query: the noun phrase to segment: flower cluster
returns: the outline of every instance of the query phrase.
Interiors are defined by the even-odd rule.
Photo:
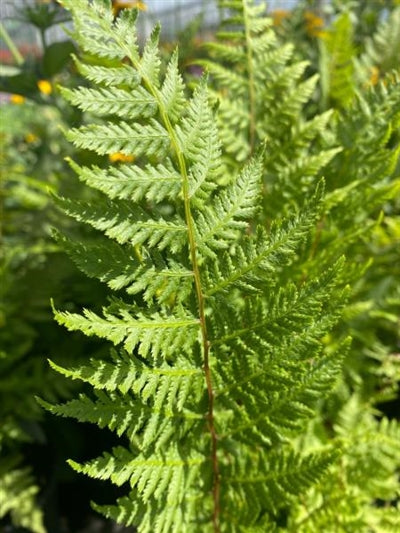
[[[314,37],[322,37],[324,33],[323,29],[324,25],[324,20],[311,11],[306,11],[304,14],[305,23],[306,27],[306,32],[309,36]]]
[[[280,9],[276,9],[271,12],[271,18],[272,16],[274,26],[280,26],[284,20],[288,18],[290,15],[290,11],[288,10]]]
[[[143,2],[139,0],[132,1],[114,0],[113,0],[112,5],[113,13],[115,17],[119,14],[121,10],[126,9],[136,9],[140,11],[146,11],[147,9],[147,5]]]

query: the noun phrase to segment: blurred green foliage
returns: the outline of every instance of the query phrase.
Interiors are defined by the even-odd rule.
[[[70,39],[48,44],[47,33],[52,26],[68,20],[66,13],[57,3],[39,2],[19,9],[18,16],[39,33],[42,49],[39,57],[30,57],[2,69],[0,91],[9,94],[9,103],[2,104],[0,129],[1,155],[0,347],[0,519],[36,533],[44,533],[46,520],[37,501],[49,479],[36,479],[25,453],[30,444],[45,447],[49,437],[43,413],[34,399],[35,394],[51,402],[66,398],[79,386],[71,384],[50,370],[45,359],[50,356],[59,364],[82,361],[103,352],[103,344],[65,333],[53,321],[49,298],[55,299],[57,307],[73,311],[85,305],[95,309],[104,301],[107,290],[104,286],[81,275],[52,239],[52,226],[62,227],[69,234],[81,231],[55,209],[50,194],[59,193],[77,197],[86,193],[64,160],[74,149],[65,141],[63,129],[83,123],[85,117],[61,98],[57,84],[71,87],[83,82],[70,57],[77,47]],[[318,112],[333,109],[336,122],[317,143],[331,149],[330,138],[339,139],[344,150],[326,170],[327,183],[347,185],[349,217],[359,216],[361,225],[367,222],[352,210],[351,196],[364,187],[373,188],[382,164],[391,166],[384,172],[392,177],[399,175],[398,151],[389,162],[385,148],[398,145],[400,118],[397,101],[391,104],[395,112],[389,125],[382,120],[387,99],[372,96],[368,90],[381,82],[382,95],[387,84],[399,82],[390,72],[399,68],[400,32],[400,7],[396,1],[332,1],[321,10],[313,2],[301,1],[292,11],[276,10],[271,14],[278,37],[283,43],[294,42],[294,58],[309,61],[303,78],[318,74],[320,79],[304,113],[310,118]],[[349,447],[348,464],[334,474],[326,487],[326,495],[339,505],[347,505],[339,491],[342,476],[355,477],[357,467],[366,455],[366,449],[352,449],[352,442],[376,431],[378,423],[372,413],[387,402],[398,417],[398,386],[400,378],[399,314],[400,304],[399,282],[400,200],[385,202],[381,196],[372,210],[374,218],[370,231],[349,246],[349,253],[362,265],[371,264],[357,286],[353,302],[347,310],[338,338],[351,334],[354,340],[346,365],[344,380],[298,446],[312,446],[317,433],[322,443],[334,436]],[[294,511],[294,524],[302,524],[303,517],[314,514],[313,531],[325,531],[332,516],[319,511],[315,493]],[[186,32],[182,65],[187,66],[199,52],[193,22],[192,31]],[[363,150],[364,133],[381,128],[380,145],[372,156]],[[76,160],[103,165],[106,159],[82,151],[73,155]],[[327,261],[322,240],[310,261]],[[371,494],[378,500],[386,488],[379,487]],[[337,231],[347,232],[344,218]],[[356,531],[362,522],[350,525]],[[110,154],[118,165],[118,154]],[[365,155],[364,166],[357,166]],[[309,531],[305,526],[296,531]],[[363,442],[364,448],[374,444]]]
[[[49,445],[43,414],[35,399],[37,394],[52,400],[68,397],[72,387],[53,375],[45,360],[50,354],[60,361],[83,357],[88,347],[94,352],[93,343],[83,343],[66,335],[54,324],[50,303],[51,298],[72,309],[89,299],[95,304],[103,289],[93,282],[87,281],[65,257],[52,237],[52,226],[71,225],[61,219],[52,202],[52,194],[73,190],[78,194],[79,185],[63,158],[71,152],[71,146],[65,141],[63,130],[70,124],[78,124],[81,119],[80,113],[70,108],[59,95],[57,84],[77,83],[78,76],[73,67],[70,55],[76,49],[71,40],[47,44],[46,33],[51,26],[66,19],[64,10],[54,3],[22,7],[17,13],[25,22],[33,25],[42,36],[43,50],[39,57],[29,57],[21,64],[3,68],[0,80],[0,90],[9,94],[9,101],[1,106],[0,137],[2,148],[0,155],[1,189],[0,311],[0,518],[11,517],[13,524],[40,533],[45,532],[43,513],[36,503],[40,485],[24,455],[29,447],[43,449],[43,461]],[[41,479],[41,490],[45,489],[50,480]]]

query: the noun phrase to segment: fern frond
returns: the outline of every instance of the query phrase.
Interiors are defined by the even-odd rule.
[[[127,249],[119,244],[108,239],[98,237],[94,240],[79,242],[60,234],[55,233],[55,237],[77,266],[88,276],[104,282],[113,290],[117,291],[124,288],[128,294],[135,294],[142,293],[144,300],[150,304],[155,299],[162,304],[171,304],[175,302],[184,301],[189,295],[192,289],[193,277],[193,271],[172,260],[166,261],[154,251],[151,259],[149,254],[140,253],[138,249],[133,248]]]
[[[172,446],[167,453],[157,453],[149,459],[145,454],[138,454],[120,447],[113,450],[113,454],[106,453],[105,455],[82,466],[75,462],[71,462],[75,470],[85,473],[91,477],[103,479],[111,478],[115,484],[121,485],[129,481],[131,488],[137,487],[143,499],[147,501],[152,497],[163,497],[163,487],[171,484],[171,477],[178,475],[183,478],[181,470],[192,466],[199,468],[204,462],[204,456],[192,452],[189,457],[182,456],[177,446]],[[179,502],[183,500],[184,492],[177,496],[171,493],[170,500]],[[158,475],[154,475],[158,470]]]
[[[350,13],[344,12],[335,20],[329,32],[325,34],[322,43],[323,48],[321,66],[322,74],[321,78],[322,82],[322,96],[325,101],[325,107],[329,98],[335,103],[339,106],[347,106],[351,101],[355,93],[354,64],[355,48],[353,42],[353,28]]]
[[[398,441],[400,426],[395,420],[389,421],[384,417],[380,422],[376,420],[369,407],[362,404],[357,396],[353,395],[340,411],[333,425],[335,434],[334,441],[330,435],[330,441],[341,448],[343,455],[340,463],[331,467],[325,482],[318,490],[318,495],[313,488],[302,503],[297,506],[289,520],[288,530],[292,532],[310,533],[322,529],[330,530],[333,522],[338,527],[355,533],[359,531],[392,531],[396,523],[396,506],[376,507],[376,500],[390,501],[398,497],[398,482],[395,472],[400,460]],[[326,431],[321,428],[320,439],[314,439],[313,447],[323,447]],[[346,499],[338,485],[339,479],[347,488]],[[371,471],[375,473],[372,478]],[[357,509],[358,513],[353,512]]]
[[[184,84],[178,68],[178,55],[176,52],[172,57],[168,64],[165,78],[160,93],[161,100],[166,111],[172,122],[177,122],[181,116],[186,104],[186,101],[184,93]]]
[[[234,462],[228,467],[227,480],[229,489],[221,495],[224,506],[224,515],[229,522],[229,516],[232,516],[232,532],[247,531],[247,526],[255,526],[262,521],[264,509],[267,507],[272,515],[277,515],[280,509],[285,509],[300,491],[306,490],[316,478],[321,478],[330,464],[335,460],[338,455],[337,451],[326,450],[317,454],[302,457],[293,453],[287,455],[277,452],[271,452],[267,458],[264,453],[255,451],[250,455],[239,448],[237,453],[242,453],[248,457],[247,461],[241,462],[238,469],[238,463]]]
[[[167,311],[150,314],[135,310],[134,306],[124,306],[118,309],[118,313],[113,312],[113,308],[104,310],[104,318],[89,310],[84,310],[82,315],[75,313],[61,312],[55,311],[55,317],[59,324],[64,325],[71,331],[81,331],[89,336],[93,335],[110,340],[116,345],[122,343],[127,351],[131,352],[137,346],[140,355],[156,360],[162,355],[164,359],[169,359],[178,349],[189,354],[193,343],[196,339],[199,327],[199,320],[192,316],[182,309],[175,309],[175,316],[169,316]]]
[[[165,363],[157,367],[147,365],[139,359],[125,352],[113,352],[111,361],[101,361],[94,359],[90,360],[90,365],[80,367],[73,369],[64,369],[50,360],[50,365],[56,370],[67,377],[84,381],[101,390],[113,391],[118,390],[123,393],[130,391],[134,394],[140,396],[145,403],[153,396],[157,397],[156,405],[162,406],[167,396],[167,405],[170,410],[174,404],[176,410],[181,411],[191,391],[195,390],[202,391],[202,379],[201,370],[194,366],[190,366],[184,358],[180,364],[175,367]]]
[[[156,102],[144,89],[139,86],[137,88],[130,91],[123,90],[115,87],[94,89],[82,87],[73,90],[64,88],[61,91],[62,95],[73,105],[87,112],[94,112],[100,116],[116,115],[120,117],[133,119],[141,116],[146,118],[154,116],[157,110]]]
[[[107,87],[112,86],[118,87],[125,86],[130,86],[137,87],[140,81],[140,77],[137,71],[129,65],[125,63],[121,64],[117,67],[94,65],[81,62],[77,57],[72,55],[74,62],[80,74],[90,81],[99,85],[103,85]]]
[[[261,157],[258,157],[250,162],[250,163],[224,191],[214,200],[213,204],[204,208],[203,212],[200,212],[198,216],[197,228],[198,236],[198,245],[200,249],[204,254],[211,253],[215,250],[223,249],[236,240],[240,234],[239,231],[245,229],[248,224],[247,220],[254,214],[260,192],[260,180],[262,168]]]
[[[92,125],[70,130],[66,135],[68,140],[74,143],[77,147],[94,151],[101,155],[117,152],[121,152],[127,155],[132,155],[139,157],[144,154],[160,157],[167,154],[169,140],[167,132],[159,122],[151,118],[148,124],[137,124],[131,125],[122,121],[117,124],[109,122],[105,125]]]
[[[366,78],[370,78],[375,69],[379,77],[382,78],[393,69],[398,69],[399,64],[397,51],[400,49],[400,8],[396,7],[381,21],[375,34],[368,39],[365,45],[365,50],[357,62],[358,66],[362,71],[362,81],[366,82]]]
[[[111,4],[108,0],[95,2],[89,10],[87,0],[62,0],[62,5],[76,15],[73,17],[74,25],[73,37],[80,46],[82,50],[96,57],[114,60],[123,60],[128,54],[139,59],[139,50],[135,28],[135,24],[137,16],[136,10],[126,10],[113,25],[114,16],[111,8]],[[114,31],[109,31],[112,26]]]
[[[174,168],[168,157],[165,162],[157,165],[147,165],[143,168],[136,166],[125,165],[106,169],[102,169],[96,166],[90,168],[86,167],[81,167],[71,160],[68,160],[71,166],[75,171],[80,179],[89,186],[102,192],[112,199],[130,200],[137,202],[144,199],[158,203],[168,199],[174,199],[180,193],[181,178]]]
[[[68,329],[103,338],[118,346],[109,359],[95,360],[72,369],[51,365],[64,376],[83,381],[94,391],[56,407],[42,403],[50,412],[107,427],[129,443],[82,465],[71,463],[75,470],[119,485],[129,482],[132,490],[114,506],[101,507],[103,513],[127,524],[134,524],[141,533],[252,531],[274,522],[275,511],[288,505],[292,491],[282,504],[263,497],[280,498],[288,485],[296,492],[320,479],[334,457],[324,451],[314,458],[296,455],[288,441],[314,413],[317,400],[330,392],[339,371],[342,352],[324,353],[322,339],[336,323],[344,301],[340,263],[325,271],[300,272],[290,266],[303,252],[314,233],[322,202],[320,189],[305,208],[254,232],[252,224],[259,205],[268,147],[261,153],[255,144],[269,134],[271,112],[259,126],[255,118],[283,88],[288,91],[287,114],[282,116],[291,135],[287,144],[283,136],[273,146],[295,146],[297,162],[290,175],[306,173],[299,186],[314,191],[314,175],[336,152],[332,150],[306,160],[299,157],[325,126],[329,115],[310,123],[293,120],[314,86],[315,80],[300,82],[306,64],[287,65],[291,46],[280,59],[270,20],[263,17],[264,6],[248,1],[223,3],[233,14],[229,24],[244,25],[245,31],[226,33],[239,49],[230,56],[235,65],[245,51],[246,67],[240,73],[231,68],[209,70],[211,77],[223,76],[244,103],[245,114],[232,119],[240,124],[238,135],[246,140],[240,148],[248,162],[239,169],[234,152],[225,146],[225,132],[233,122],[222,124],[203,77],[189,98],[177,67],[177,53],[161,68],[157,28],[140,52],[136,42],[135,15],[125,9],[114,21],[109,3],[65,0],[72,12],[80,46],[90,57],[91,65],[80,64],[80,70],[100,87],[67,92],[67,96],[85,112],[112,116],[109,122],[100,121],[71,131],[67,136],[76,146],[102,154],[118,151],[135,156],[132,162],[106,168],[71,165],[90,188],[85,201],[59,198],[56,203],[70,216],[92,228],[85,237],[59,236],[75,263],[89,275],[107,283],[114,291],[124,288],[129,296],[114,298],[101,314],[86,308],[81,314],[54,310],[56,321]],[[139,101],[126,111],[111,99],[128,94]],[[221,109],[233,109],[232,98],[221,99]],[[263,60],[269,60],[267,69],[258,75]],[[229,54],[226,44],[215,53]],[[227,515],[244,499],[227,523]],[[261,496],[251,501],[259,486]],[[273,89],[264,106],[262,99]],[[226,154],[233,156],[227,166]],[[128,79],[130,69],[137,74]]]
[[[310,202],[309,207],[304,206],[300,213],[291,219],[274,224],[267,235],[263,229],[259,228],[256,235],[243,238],[232,252],[223,254],[219,262],[212,265],[213,270],[206,273],[206,295],[211,296],[222,291],[226,292],[236,287],[245,292],[253,292],[272,285],[276,282],[268,275],[284,264],[289,264],[297,249],[308,237],[315,224],[320,207],[321,197],[321,188]]]
[[[235,342],[246,343],[250,346],[271,347],[270,342],[278,335],[288,334],[292,335],[313,322],[322,310],[324,303],[331,293],[331,288],[336,285],[342,261],[340,261],[333,268],[322,274],[319,279],[315,279],[304,285],[301,289],[297,289],[293,283],[289,283],[287,287],[278,289],[271,294],[268,303],[257,294],[253,299],[246,301],[239,315],[232,314],[231,309],[226,309],[235,328],[227,330],[225,321],[227,317],[224,313],[223,308],[219,309],[220,320],[214,324],[213,344],[233,347]],[[338,297],[343,299],[343,294]]]
[[[209,102],[208,93],[203,83],[197,89],[187,108],[187,112],[177,126],[176,133],[180,149],[186,154],[188,169],[188,194],[195,206],[198,200],[205,201],[215,188],[220,172],[219,168],[221,163],[220,141],[213,114]]]
[[[201,471],[204,467],[204,457],[194,450],[189,455],[175,446],[164,452],[155,452],[151,458],[144,455],[138,455],[121,448],[113,450],[113,455],[107,454],[90,464],[87,470],[76,463],[71,463],[74,468],[94,477],[103,475],[103,472],[113,475],[113,481],[118,484],[128,480],[133,489],[128,497],[120,498],[117,502],[117,506],[96,506],[97,509],[110,518],[129,525],[136,524],[139,517],[143,531],[147,533],[154,531],[158,533],[179,532],[182,522],[192,531],[200,532],[202,528],[208,530],[204,518],[209,510],[210,505],[209,498],[204,499],[201,495],[203,485],[193,486],[190,482],[193,477],[200,478]],[[190,518],[196,515],[201,517],[197,522]],[[160,503],[160,509],[156,512],[155,507]],[[187,476],[188,470],[192,475]]]
[[[218,102],[218,123],[226,152],[232,156],[231,166],[237,166],[237,161],[247,161],[254,152],[256,144],[265,142],[263,179],[265,190],[264,212],[268,220],[289,212],[292,207],[299,208],[296,198],[301,194],[311,194],[323,170],[340,150],[335,145],[323,150],[314,148],[326,134],[327,124],[332,118],[331,111],[307,121],[302,113],[317,85],[318,77],[314,76],[304,79],[308,61],[295,61],[293,44],[287,43],[281,46],[270,27],[271,21],[263,16],[263,10],[252,1],[229,3],[229,12],[224,24],[233,30],[218,34],[219,42],[210,45],[211,60],[201,62],[209,71],[212,83],[214,84],[213,99]],[[243,52],[229,56],[229,48]]]
[[[146,242],[151,247],[157,246],[160,250],[170,246],[172,251],[177,251],[184,245],[187,228],[183,220],[176,216],[171,220],[167,220],[161,216],[157,219],[153,219],[143,210],[138,209],[133,213],[128,203],[121,202],[99,201],[96,206],[77,201],[59,198],[55,201],[70,216],[79,221],[85,222],[121,244],[130,243],[132,247]]]
[[[26,528],[35,533],[47,533],[43,521],[43,512],[37,507],[36,498],[39,488],[34,482],[31,472],[29,468],[14,468],[9,461],[7,465],[7,470],[4,472],[4,458],[0,465],[0,517],[2,518],[11,512],[13,524],[18,527]]]
[[[224,98],[219,98],[221,102],[221,118],[219,125],[223,133],[221,138],[225,139],[225,133],[228,134],[227,140],[231,141],[228,132],[235,131],[238,136],[233,144],[226,142],[225,147],[227,151],[234,154],[242,160],[248,158],[253,152],[255,145],[257,102],[261,101],[259,90],[264,80],[260,80],[260,64],[266,57],[276,44],[276,38],[274,32],[270,30],[271,20],[263,16],[265,10],[263,5],[256,5],[252,2],[220,2],[220,8],[229,10],[228,18],[223,22],[228,30],[218,34],[221,43],[209,46],[210,52],[222,61],[211,60],[200,61],[200,64],[206,68],[223,92],[233,93],[235,97],[227,100],[233,100],[240,109],[246,113],[246,119],[240,129],[235,121],[235,115],[229,105],[224,107]],[[243,26],[243,32],[229,29]],[[229,47],[232,51],[229,55]]]
[[[139,448],[146,450],[155,443],[156,450],[162,448],[169,444],[170,440],[183,439],[187,433],[196,431],[196,425],[204,426],[204,415],[189,411],[188,409],[178,412],[174,408],[169,408],[163,401],[167,395],[167,388],[170,384],[165,381],[164,394],[160,388],[153,405],[148,405],[145,401],[141,402],[137,396],[124,393],[96,391],[96,396],[94,400],[83,394],[75,399],[58,406],[50,406],[45,402],[41,402],[44,407],[54,414],[66,417],[72,417],[82,422],[89,422],[98,424],[100,428],[107,427],[111,430],[116,432],[118,436],[124,435]]]

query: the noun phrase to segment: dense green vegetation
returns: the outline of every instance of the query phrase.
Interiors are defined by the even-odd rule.
[[[324,12],[304,1],[291,12],[281,10],[266,14],[265,5],[246,0],[220,0],[221,28],[193,61],[160,42],[157,27],[145,44],[137,41],[135,9],[113,10],[107,1],[64,0],[75,24],[71,41],[47,45],[46,30],[70,15],[58,5],[40,3],[22,13],[42,34],[43,54],[24,61],[14,49],[15,62],[0,80],[2,90],[13,94],[2,112],[2,233],[0,327],[0,516],[5,524],[37,533],[80,529],[90,520],[89,497],[95,510],[110,519],[145,532],[392,532],[400,528],[399,329],[400,226],[399,209],[400,92],[399,75],[400,9],[395,2],[332,2]]]

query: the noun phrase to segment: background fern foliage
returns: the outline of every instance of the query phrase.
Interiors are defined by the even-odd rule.
[[[97,510],[116,521],[147,532],[389,531],[396,519],[390,503],[398,497],[398,424],[373,417],[373,400],[362,418],[364,386],[354,384],[356,349],[349,339],[381,267],[379,261],[361,278],[371,262],[366,240],[372,237],[382,246],[394,223],[381,231],[379,210],[397,195],[399,94],[397,81],[390,79],[375,92],[355,98],[352,110],[334,115],[331,110],[307,119],[306,108],[318,79],[303,77],[308,64],[295,58],[291,44],[281,49],[263,6],[248,0],[219,2],[228,15],[218,40],[210,46],[211,59],[201,62],[209,71],[189,90],[178,68],[178,51],[173,52],[166,63],[161,60],[157,26],[143,47],[138,45],[135,10],[124,10],[115,18],[109,1],[63,0],[75,23],[74,36],[82,53],[74,62],[86,81],[81,87],[63,90],[65,98],[83,111],[87,123],[66,133],[74,147],[104,155],[120,153],[118,165],[84,165],[71,159],[70,164],[88,190],[80,197],[56,197],[60,209],[86,227],[79,235],[63,230],[55,236],[82,271],[108,285],[113,295],[100,311],[87,308],[78,313],[55,309],[55,319],[69,330],[111,341],[111,354],[70,367],[50,362],[55,371],[86,384],[82,394],[60,405],[40,401],[51,413],[108,428],[119,436],[121,444],[84,463],[69,461],[77,472],[124,487],[126,495],[109,505],[94,505]],[[368,437],[355,449],[347,432],[378,433],[376,454],[370,454],[365,472],[360,467],[369,444]],[[379,467],[384,474],[366,491],[363,478]],[[367,132],[355,146],[349,140],[364,127]],[[332,509],[339,499],[342,507],[332,526]],[[394,282],[384,294],[394,304]],[[388,504],[384,509],[373,509],[377,498]],[[376,116],[378,127],[370,129],[371,116]],[[380,385],[379,376],[370,385],[375,391]],[[337,494],[343,481],[346,494]],[[389,391],[396,389],[392,374]]]

